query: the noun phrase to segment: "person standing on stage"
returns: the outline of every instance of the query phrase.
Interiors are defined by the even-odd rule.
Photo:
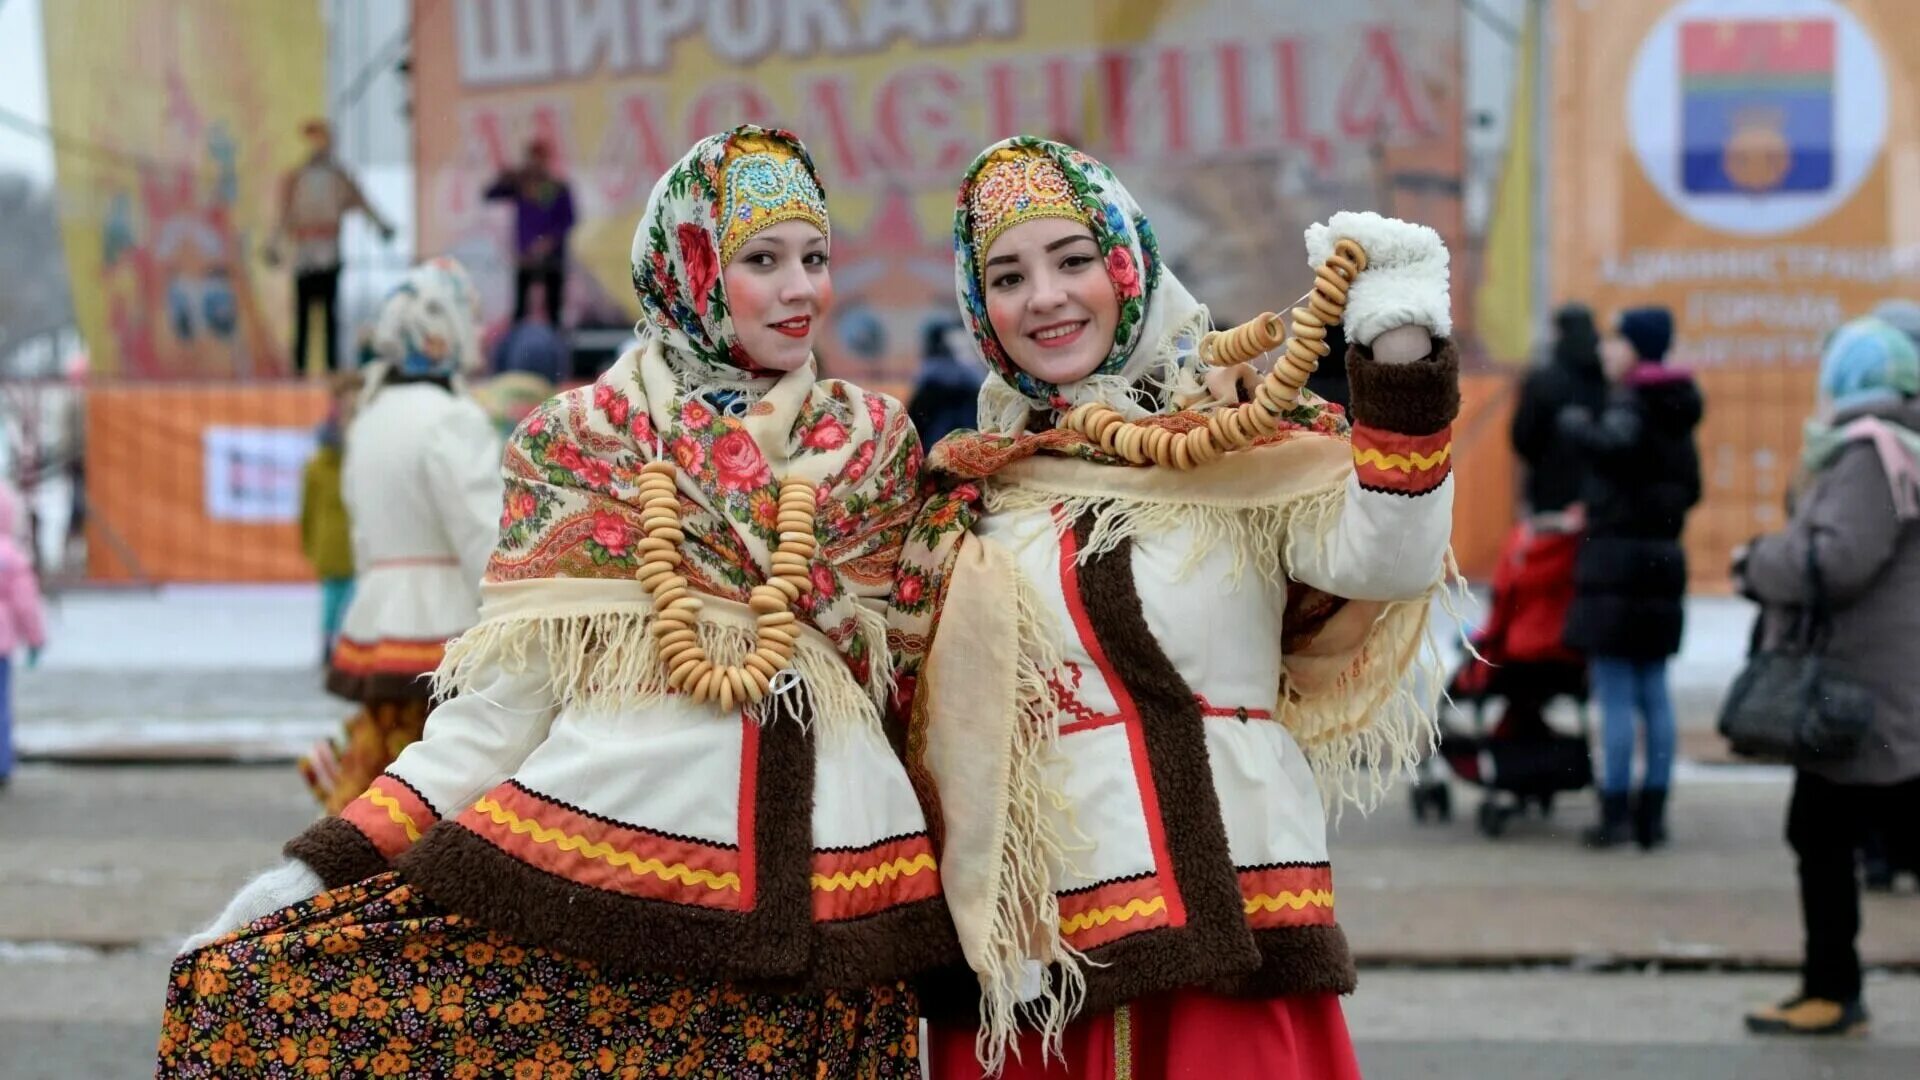
[[[305,368],[308,337],[308,320],[314,306],[320,307],[324,326],[325,370],[339,369],[337,300],[342,262],[339,230],[347,213],[356,210],[366,215],[386,242],[396,234],[393,225],[369,203],[354,178],[333,156],[331,127],[325,120],[311,119],[302,126],[302,134],[310,150],[306,160],[282,178],[278,219],[268,251],[269,262],[276,265],[290,255],[295,283],[293,365],[296,372]]]
[[[563,307],[568,236],[576,220],[570,185],[552,171],[552,145],[544,139],[536,139],[527,146],[525,162],[517,169],[504,172],[484,191],[489,201],[511,201],[515,209],[515,299],[512,320],[517,324],[528,316],[528,291],[536,281],[542,285],[546,317],[554,327],[560,326]]]

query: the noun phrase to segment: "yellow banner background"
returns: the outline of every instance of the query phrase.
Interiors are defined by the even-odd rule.
[[[323,113],[325,34],[318,3],[267,3],[260,0],[169,0],[165,3],[129,3],[124,0],[59,0],[42,5],[51,125],[69,138],[55,143],[64,243],[76,314],[96,375],[142,378],[245,378],[286,372],[290,296],[287,275],[265,270],[258,253],[272,223],[278,175],[301,158],[299,121]]]
[[[572,181],[581,220],[574,237],[575,276],[593,279],[586,313],[617,325],[636,317],[627,262],[632,231],[655,178],[697,138],[744,120],[787,126],[808,142],[823,173],[834,218],[836,311],[821,350],[832,373],[896,391],[913,377],[925,322],[953,314],[951,209],[961,170],[991,140],[1025,131],[1068,139],[1108,161],[1148,209],[1172,266],[1220,318],[1243,318],[1288,304],[1310,281],[1300,230],[1337,209],[1374,207],[1430,223],[1454,241],[1457,265],[1473,270],[1461,240],[1459,14],[1453,7],[1410,0],[1359,0],[1337,5],[1295,0],[1126,0],[925,0],[909,3],[848,0],[547,4],[524,0],[452,0],[416,6],[414,51],[420,250],[453,253],[475,268],[493,311],[506,307],[508,212],[480,202],[480,189],[537,134],[552,140]]]

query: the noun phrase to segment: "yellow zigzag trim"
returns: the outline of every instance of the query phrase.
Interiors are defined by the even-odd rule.
[[[718,875],[681,864],[668,865],[654,859],[641,859],[630,852],[541,825],[536,821],[523,818],[489,798],[483,797],[472,807],[475,811],[489,816],[496,824],[508,826],[513,834],[530,836],[538,843],[555,845],[564,851],[575,852],[589,858],[599,859],[628,870],[637,876],[650,876],[691,885],[704,885],[713,890],[739,891],[741,881],[733,871]]]
[[[372,804],[384,810],[391,821],[401,826],[409,842],[417,842],[421,835],[416,823],[405,811],[399,802],[376,787],[370,787],[363,794]]]
[[[1123,906],[1111,906],[1100,909],[1091,909],[1078,915],[1062,920],[1061,929],[1062,934],[1073,934],[1114,921],[1127,921],[1160,913],[1166,906],[1164,897],[1157,896],[1148,901],[1135,898]]]
[[[865,870],[836,873],[830,876],[818,874],[812,875],[811,882],[814,889],[829,892],[844,889],[866,888],[882,882],[889,882],[903,876],[911,877],[923,870],[932,870],[938,867],[931,854],[922,853],[912,859],[902,858]]]
[[[1450,457],[1451,447],[1450,443],[1428,456],[1414,451],[1410,456],[1397,453],[1385,454],[1374,448],[1354,451],[1354,461],[1357,466],[1371,465],[1379,468],[1403,471],[1429,471],[1446,461]]]
[[[1244,901],[1245,914],[1252,915],[1257,913],[1280,911],[1283,907],[1298,911],[1310,906],[1330,908],[1334,905],[1334,893],[1330,890],[1310,890],[1299,893],[1283,891],[1276,895],[1261,894]]]

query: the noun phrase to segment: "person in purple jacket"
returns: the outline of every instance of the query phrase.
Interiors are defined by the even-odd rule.
[[[513,320],[516,324],[527,318],[529,289],[537,280],[542,286],[547,321],[559,328],[563,305],[568,234],[576,221],[570,185],[552,171],[553,147],[544,137],[529,142],[524,163],[518,168],[502,172],[484,191],[488,201],[511,201],[515,208],[515,296]]]

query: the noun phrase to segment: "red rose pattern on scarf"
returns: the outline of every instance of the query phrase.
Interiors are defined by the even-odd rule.
[[[921,451],[910,421],[897,401],[835,380],[815,379],[811,370],[762,377],[738,359],[714,237],[721,169],[731,139],[748,135],[786,140],[811,170],[804,148],[789,135],[746,126],[696,145],[658,184],[642,220],[633,261],[634,282],[648,316],[643,331],[650,343],[625,355],[593,385],[553,397],[526,418],[505,451],[506,507],[501,538],[487,573],[491,582],[549,577],[630,577],[638,565],[637,479],[645,462],[665,456],[680,468],[683,571],[698,592],[740,602],[765,579],[777,533],[779,480],[796,472],[817,480],[816,537],[820,544],[809,573],[816,587],[795,604],[795,611],[834,641],[856,676],[865,681],[873,649],[884,646],[860,634],[855,598],[884,598],[890,590],[899,548],[914,510]],[[752,392],[709,400],[694,392],[716,369],[726,369]],[[781,432],[773,436],[767,418],[776,416]]]

